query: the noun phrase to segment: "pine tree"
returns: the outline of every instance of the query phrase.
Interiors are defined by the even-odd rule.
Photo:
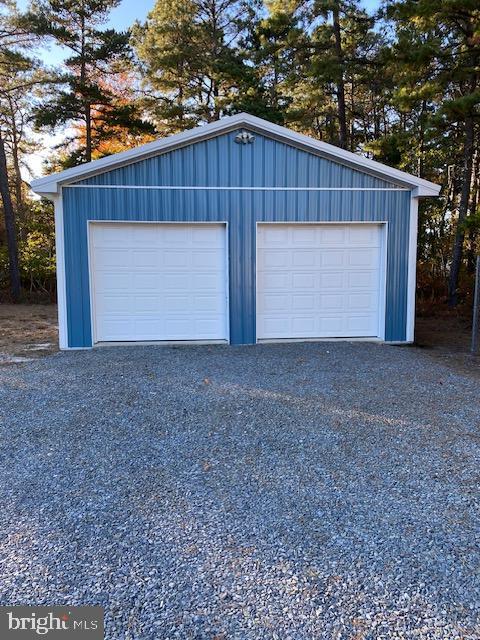
[[[242,100],[242,88],[252,72],[245,63],[239,50],[239,43],[245,31],[252,7],[242,0],[157,0],[144,25],[137,24],[133,30],[133,40],[149,101],[152,116],[162,130],[169,132],[192,127],[199,123],[213,121],[235,110]]]
[[[113,120],[116,125],[139,131],[151,132],[151,125],[145,124],[133,105],[118,104],[112,87],[115,76],[123,72],[123,68],[129,57],[129,34],[103,28],[110,11],[118,5],[121,0],[37,0],[25,18],[37,34],[70,50],[71,54],[65,61],[66,73],[59,74],[56,80],[59,88],[54,95],[37,109],[35,119],[36,127],[48,127],[53,130],[60,126],[74,125],[73,136],[66,140],[65,147],[73,143],[74,148],[65,161],[66,166],[91,161],[95,151],[109,133],[109,125]]]
[[[457,305],[459,279],[462,262],[466,227],[471,206],[474,158],[478,148],[478,130],[480,119],[480,46],[479,42],[480,22],[480,9],[474,0],[451,0],[445,3],[432,0],[404,0],[388,3],[389,14],[396,24],[398,35],[397,55],[399,94],[409,95],[409,101],[416,100],[417,104],[430,105],[430,122],[436,129],[436,137],[443,145],[447,140],[451,163],[458,165],[457,184],[449,204],[457,211],[457,222],[451,260],[448,292],[450,305]],[[456,150],[460,144],[462,158],[456,162]],[[420,117],[425,120],[425,114],[423,109]]]
[[[2,0],[0,4],[0,110],[8,108],[9,102],[18,91],[26,93],[32,83],[31,74],[35,64],[30,50],[31,44],[30,32],[21,23],[14,3],[6,0]],[[6,139],[9,132],[4,121],[0,123],[0,193],[2,201],[9,260],[9,271],[11,295],[14,302],[18,302],[21,295],[21,285],[18,252],[18,243],[15,210],[10,187],[7,155],[6,150]]]
[[[327,140],[342,147],[357,150],[359,143],[365,139],[365,131],[357,132],[357,120],[362,111],[361,102],[358,98],[364,92],[364,98],[369,99],[367,88],[372,81],[372,69],[375,70],[376,58],[381,41],[380,35],[374,31],[374,19],[361,8],[358,0],[317,0],[310,5],[308,10],[311,27],[311,52],[309,73],[321,97],[321,106],[319,117],[323,120],[322,127]]]
[[[308,41],[303,30],[301,5],[295,0],[286,1],[271,0],[266,2],[267,16],[259,16],[256,22],[252,21],[246,43],[246,50],[256,74],[258,91],[257,104],[261,104],[264,117],[282,123],[300,120],[299,114],[291,111],[295,101],[295,90],[301,82],[303,58]]]

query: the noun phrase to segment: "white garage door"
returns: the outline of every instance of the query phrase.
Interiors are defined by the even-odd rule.
[[[90,261],[95,341],[208,340],[227,340],[228,327],[227,322],[226,230],[224,225],[201,224],[110,223],[91,223],[90,228]]]
[[[258,226],[257,241],[257,339],[345,337],[381,337],[380,319],[383,296],[382,226],[373,224],[264,224]]]

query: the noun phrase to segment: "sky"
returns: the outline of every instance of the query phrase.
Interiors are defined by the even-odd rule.
[[[119,6],[111,12],[107,26],[119,30],[127,30],[137,19],[141,22],[145,20],[147,15],[154,5],[156,0],[122,0]],[[43,151],[33,154],[27,159],[32,175],[27,177],[27,179],[42,175],[42,165],[45,158],[48,157],[50,148],[61,141],[63,133],[58,131],[55,135],[46,134],[42,135],[36,134],[37,140],[42,142]],[[61,64],[66,55],[66,51],[59,47],[51,45],[41,49],[38,54],[44,61],[48,65],[54,66]],[[369,11],[373,11],[379,7],[381,0],[362,0],[363,6]],[[22,12],[27,9],[30,0],[17,0],[17,5]]]

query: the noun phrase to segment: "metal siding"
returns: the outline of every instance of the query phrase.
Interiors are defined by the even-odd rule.
[[[77,184],[105,185],[227,186],[364,187],[387,187],[395,186],[390,182],[334,162],[295,147],[255,133],[255,143],[247,145],[235,144],[234,139],[237,132],[234,131],[119,168],[99,174],[79,182]]]
[[[388,221],[386,321],[386,340],[397,341],[405,340],[406,321],[408,254],[409,192],[299,192],[197,191],[170,191],[64,188],[65,244],[69,347],[91,346],[90,300],[87,243],[87,220],[174,221],[227,221],[229,231],[230,327],[232,344],[255,343],[255,246],[256,222],[269,221],[341,221]]]

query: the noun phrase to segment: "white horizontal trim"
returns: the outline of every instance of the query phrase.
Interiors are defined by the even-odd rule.
[[[311,225],[347,225],[359,225],[363,224],[372,225],[388,225],[388,221],[384,220],[359,220],[342,219],[338,220],[311,220],[303,221],[299,220],[265,221],[260,220],[256,221],[256,226],[267,225],[296,225],[300,226]]]
[[[212,226],[225,225],[228,229],[228,221],[224,220],[199,221],[193,220],[173,220],[175,219],[167,220],[141,220],[119,219],[90,219],[87,221],[89,225],[121,224],[125,223],[130,225],[132,224],[139,225],[143,224],[166,225],[207,225]]]
[[[418,187],[418,196],[437,196],[440,191],[440,186],[418,177],[369,159],[365,157],[312,138],[246,113],[240,113],[169,137],[160,139],[132,149],[109,156],[54,174],[33,180],[30,187],[37,193],[51,195],[57,193],[59,185],[69,180],[76,180],[117,168],[197,142],[244,127],[260,134],[297,147],[307,151],[360,170],[411,187]]]
[[[248,186],[244,187],[226,186],[188,186],[166,185],[105,185],[83,184],[66,184],[63,188],[109,189],[160,190],[202,190],[217,191],[215,190],[240,191],[409,191],[409,189],[404,187],[386,188],[338,187],[260,187]]]
[[[174,345],[183,346],[181,345],[189,346],[212,345],[228,345],[229,343],[228,339],[220,340],[206,340],[200,339],[198,340],[166,340],[144,341],[101,341],[94,343],[93,348],[103,348],[123,346],[127,347],[132,346],[170,346]]]
[[[331,337],[319,338],[274,338],[258,339],[256,344],[272,344],[291,343],[314,342],[371,342],[379,344],[386,344],[382,338],[366,336],[368,337],[349,337],[335,338]],[[404,344],[403,342],[398,344]]]

